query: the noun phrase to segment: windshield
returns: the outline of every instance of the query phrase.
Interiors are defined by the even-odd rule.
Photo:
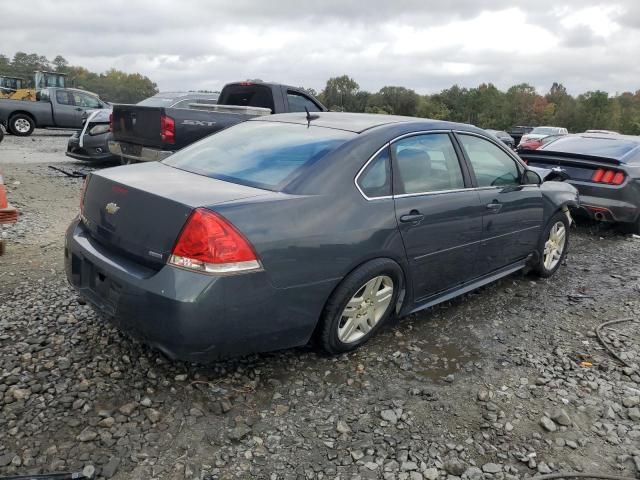
[[[235,126],[200,141],[174,154],[162,163],[187,171],[227,181],[273,190],[278,190],[286,184],[304,168],[324,156],[355,136],[352,132],[312,126],[274,122],[249,121]]]
[[[552,135],[557,134],[559,129],[551,127],[536,127],[530,132],[531,134],[548,135]]]

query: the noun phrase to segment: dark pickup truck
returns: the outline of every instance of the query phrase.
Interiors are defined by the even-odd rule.
[[[113,139],[109,143],[109,150],[114,154],[121,157],[124,162],[155,161],[164,159],[173,153],[209,135],[259,115],[293,112],[314,112],[327,110],[319,101],[302,89],[280,84],[261,82],[238,82],[225,85],[220,94],[217,105],[193,103],[184,108],[151,107],[138,105],[114,105],[112,117],[112,128]]]

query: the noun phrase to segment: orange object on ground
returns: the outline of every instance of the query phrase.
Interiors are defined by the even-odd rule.
[[[0,173],[0,224],[9,223],[15,223],[18,218],[18,213],[17,209],[8,203],[6,188],[4,184],[2,175]]]

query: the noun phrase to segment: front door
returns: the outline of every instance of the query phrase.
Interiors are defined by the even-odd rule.
[[[485,211],[483,218],[483,241],[478,253],[475,269],[477,275],[483,275],[525,258],[536,249],[543,223],[543,201],[539,185],[523,185],[521,180],[524,170],[517,161],[500,147],[487,139],[469,134],[458,133],[457,136],[468,160],[476,180],[481,203]]]
[[[482,219],[483,209],[480,204],[478,192],[469,188],[469,178],[465,178],[460,162],[449,133],[429,133],[402,138],[392,144],[394,195],[397,219],[404,243],[412,280],[414,300],[419,301],[471,279],[473,274],[471,269],[482,234]]]
[[[79,128],[82,126],[81,115],[82,109],[75,105],[73,94],[70,90],[56,90],[56,100],[57,106],[54,107],[54,114],[56,126],[63,128]]]

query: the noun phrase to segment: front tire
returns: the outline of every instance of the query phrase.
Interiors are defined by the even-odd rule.
[[[399,264],[389,259],[375,259],[359,267],[347,276],[332,294],[327,303],[322,315],[319,333],[320,346],[329,353],[334,354],[352,351],[370,339],[394,313],[399,294],[402,289],[403,274]]]
[[[35,128],[35,123],[33,119],[29,116],[25,114],[16,114],[11,117],[9,121],[8,127],[12,134],[19,136],[27,136],[31,135]]]
[[[538,257],[533,269],[536,274],[543,278],[547,278],[553,275],[558,269],[566,257],[569,245],[569,234],[570,222],[565,212],[559,211],[551,217],[540,238],[538,252]]]

